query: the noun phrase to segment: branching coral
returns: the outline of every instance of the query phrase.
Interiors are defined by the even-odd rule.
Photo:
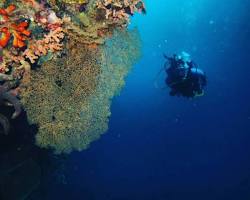
[[[105,0],[90,0],[84,8],[84,12],[80,10],[82,9],[81,5],[80,5],[74,9],[68,5],[69,12],[71,15],[71,20],[65,21],[65,31],[69,36],[73,38],[79,42],[93,46],[103,44],[106,38],[111,36],[115,28],[119,28],[123,29],[126,28],[129,22],[129,16],[134,14],[136,12],[145,12],[145,7],[144,3],[140,0],[116,0],[111,1]]]
[[[136,11],[145,13],[145,7],[144,3],[140,0],[98,0],[97,3],[97,8],[105,11],[105,17],[106,19],[110,19],[113,21],[118,22],[121,20],[129,21],[129,15],[133,15]]]
[[[54,30],[51,30],[49,34],[45,35],[43,39],[34,41],[35,42],[30,43],[30,44],[29,48],[24,51],[22,55],[23,56],[28,59],[29,59],[31,63],[35,63],[36,60],[40,57],[46,55],[49,51],[52,52],[62,50],[63,44],[60,43],[61,41],[64,37],[63,29],[60,27],[59,27]]]

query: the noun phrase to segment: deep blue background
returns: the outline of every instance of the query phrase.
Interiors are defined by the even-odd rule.
[[[250,11],[249,0],[147,0],[147,16],[137,15],[133,17],[131,26],[137,26],[141,34],[143,45],[143,56],[127,78],[127,84],[119,97],[115,98],[113,102],[109,130],[101,139],[93,143],[89,149],[80,153],[73,153],[65,165],[65,184],[52,184],[46,198],[65,200],[71,199],[90,200],[213,200],[250,200],[250,91],[249,87],[250,75]],[[208,78],[208,85],[205,96],[192,100],[168,96],[168,89],[159,89],[154,86],[154,78],[165,62],[161,53],[172,54],[183,50],[189,52],[197,63],[206,71]],[[158,80],[159,87],[163,86],[164,74]]]

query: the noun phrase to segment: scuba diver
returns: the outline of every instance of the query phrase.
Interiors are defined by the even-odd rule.
[[[205,87],[207,83],[207,79],[204,72],[200,69],[198,67],[196,63],[192,61],[189,54],[185,52],[183,52],[179,55],[174,54],[171,58],[165,55],[164,56],[167,60],[164,65],[164,69],[167,75],[165,82],[167,86],[171,88],[170,95],[173,96],[182,96],[192,98],[198,96],[202,96],[204,92],[204,87]]]

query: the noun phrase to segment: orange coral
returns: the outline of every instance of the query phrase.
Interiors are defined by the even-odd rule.
[[[93,49],[93,50],[98,48],[97,44],[96,43],[92,43],[88,45],[87,45],[89,49]]]
[[[5,24],[9,19],[9,15],[17,8],[13,5],[11,5],[6,8],[7,9],[0,8],[0,24]],[[6,46],[7,45],[9,40],[10,40],[11,35],[10,32],[9,32],[7,27],[3,27],[2,29],[1,27],[0,34],[1,32],[0,37],[0,45],[2,48]]]
[[[4,26],[0,31],[0,45],[2,48],[6,47],[11,37],[12,34],[13,36],[13,46],[16,48],[21,48],[25,46],[26,45],[24,41],[26,40],[26,37],[30,36],[31,32],[27,30],[28,24],[27,22],[22,22],[18,24],[10,23],[8,23],[10,14],[16,9],[15,5],[10,5],[5,9],[1,8],[0,10],[0,14],[1,18],[0,23],[4,24],[5,28]]]
[[[15,5],[11,5],[6,8],[7,9],[0,8],[0,23],[4,23],[9,20],[9,15],[16,9]]]
[[[24,42],[26,39],[25,35],[26,37],[30,36],[31,32],[26,29],[28,27],[28,23],[26,22],[22,22],[17,25],[16,24],[12,24],[13,34],[14,38],[13,42],[13,46],[17,48],[21,48],[25,46],[25,42]]]
[[[26,36],[30,36],[31,32],[26,29],[28,25],[28,23],[26,22],[22,22],[17,25],[16,24],[12,24],[10,29],[6,27],[3,27],[0,32],[1,32],[0,45],[3,48],[7,45],[11,37],[11,32],[13,36],[13,46],[16,48],[21,48],[25,46],[26,45],[24,41],[26,40]]]
[[[10,39],[11,35],[11,34],[8,29],[7,27],[3,27],[0,31],[1,34],[0,39],[0,46],[3,48],[7,45]]]
[[[38,9],[42,8],[42,4],[39,4],[37,1],[33,0],[21,0],[25,3],[29,3],[35,10],[40,10]]]
[[[63,46],[64,45],[60,43],[64,37],[64,35],[63,28],[61,27],[56,28],[58,29],[52,30],[46,35],[45,35],[43,39],[34,41],[33,43],[29,45],[29,48],[24,51],[23,54],[24,57],[29,59],[31,63],[35,63],[35,62],[39,57],[47,54],[49,52],[47,51],[53,52],[57,51],[62,50]]]

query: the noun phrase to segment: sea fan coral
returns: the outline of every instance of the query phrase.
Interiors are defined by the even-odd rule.
[[[124,84],[124,80],[131,67],[138,58],[140,54],[140,42],[137,31],[129,33],[127,31],[116,33],[113,38],[107,41],[105,46],[90,50],[79,43],[77,44],[73,43],[68,50],[67,57],[53,61],[50,61],[42,66],[41,70],[31,73],[31,81],[26,89],[23,89],[21,97],[31,123],[35,123],[39,125],[39,130],[36,139],[38,145],[46,148],[50,147],[54,149],[56,153],[69,152],[73,150],[81,150],[87,148],[90,143],[100,137],[108,128],[108,119],[110,115],[110,106],[112,97],[117,94]]]

